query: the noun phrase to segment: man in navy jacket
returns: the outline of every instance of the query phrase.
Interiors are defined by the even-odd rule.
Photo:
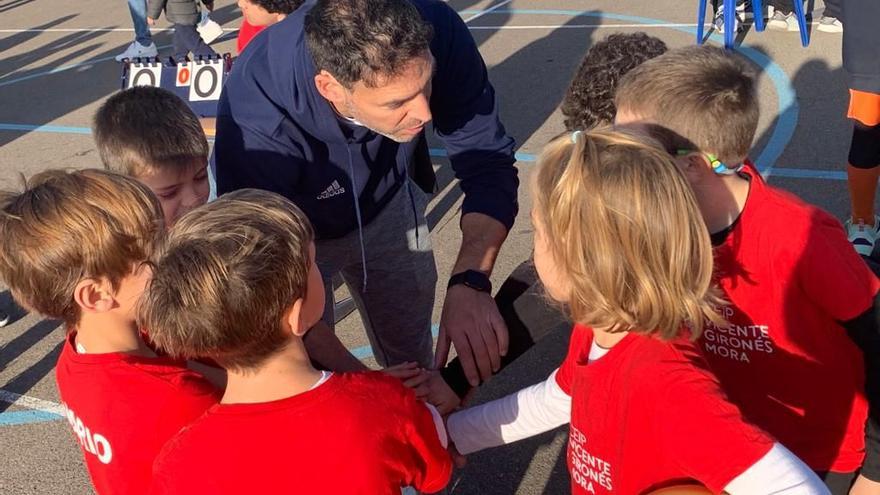
[[[275,191],[294,201],[308,216],[316,229],[317,260],[330,293],[330,277],[340,272],[356,302],[379,364],[387,366],[409,361],[431,366],[430,320],[437,276],[424,215],[427,198],[411,180],[421,178],[422,189],[429,189],[432,175],[423,133],[429,121],[444,146],[464,194],[461,219],[462,245],[449,282],[441,320],[436,365],[444,365],[453,342],[469,379],[475,385],[496,370],[507,347],[507,331],[492,299],[488,276],[517,211],[518,178],[514,163],[514,142],[499,122],[494,92],[484,63],[464,22],[449,6],[438,0],[310,0],[281,22],[257,36],[234,66],[220,101],[214,154],[218,193],[249,187]],[[343,351],[325,325],[312,330],[306,342],[311,358],[332,369],[349,369],[361,366]],[[332,325],[332,303],[323,323]]]

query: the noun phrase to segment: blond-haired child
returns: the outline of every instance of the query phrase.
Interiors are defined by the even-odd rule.
[[[648,139],[605,130],[567,134],[549,143],[541,155],[534,189],[535,265],[550,297],[566,305],[575,324],[567,357],[546,381],[504,398],[451,415],[447,422],[451,439],[462,454],[522,439],[571,421],[567,459],[574,494],[642,493],[690,479],[732,495],[827,493],[813,473],[782,446],[743,419],[738,409],[728,402],[693,341],[706,322],[722,323],[714,308],[722,304],[712,287],[712,255],[710,241],[687,183],[671,157]]]

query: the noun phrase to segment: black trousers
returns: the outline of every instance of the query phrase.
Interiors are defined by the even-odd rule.
[[[204,43],[194,25],[194,26],[174,24],[173,40],[174,58],[175,62],[179,62],[185,60],[190,52],[194,55],[194,60],[201,56],[206,58],[217,54],[211,47]]]

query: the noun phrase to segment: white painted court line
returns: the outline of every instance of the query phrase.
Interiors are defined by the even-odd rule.
[[[40,33],[77,33],[100,32],[113,32],[134,33],[134,28],[49,28],[45,29],[23,28],[11,28],[7,29],[0,29],[0,33],[29,33],[33,32]],[[151,28],[151,33],[162,32],[172,32],[174,28]],[[238,31],[240,29],[236,27],[234,28],[222,28],[223,31],[230,32]]]
[[[541,29],[609,29],[632,28],[646,29],[669,28],[697,28],[697,23],[670,23],[650,24],[628,23],[594,23],[586,24],[558,25],[554,24],[536,25],[503,25],[467,26],[472,30],[518,30]],[[62,33],[115,32],[123,32],[130,33],[135,31],[130,28],[76,28],[62,29],[0,29],[0,33],[55,32]],[[465,20],[466,23],[485,14],[479,13]],[[236,32],[239,28],[223,28],[223,32]],[[512,0],[507,0],[489,10],[497,9]],[[151,30],[155,32],[172,31],[164,28]],[[712,23],[705,23],[704,27],[711,27]],[[812,22],[811,25],[818,25],[818,22]]]
[[[619,23],[607,24],[584,24],[562,25],[514,25],[492,26],[468,26],[470,30],[515,30],[538,29],[582,29],[587,28],[591,29],[610,28],[637,28],[641,29],[654,28],[695,28],[698,24],[676,23],[654,24],[647,24],[627,23],[623,24]],[[704,25],[708,27],[712,25],[708,23]]]
[[[513,0],[503,0],[503,1],[493,6],[470,17],[463,22],[468,23],[471,21],[489,13],[490,13],[499,8],[510,3]]]
[[[44,412],[65,416],[66,412],[63,406],[57,403],[8,391],[0,389],[0,401],[27,408]]]

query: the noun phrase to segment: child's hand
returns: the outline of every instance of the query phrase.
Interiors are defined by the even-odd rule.
[[[876,495],[880,494],[880,483],[868,479],[861,475],[859,475],[849,492],[849,495]]]
[[[448,421],[449,417],[447,414],[443,416],[444,429],[446,429],[448,441],[447,450],[455,467],[460,469],[466,465],[466,457],[459,452],[449,433]]]
[[[467,461],[465,456],[459,453],[454,443],[450,442],[447,449],[454,464],[456,468],[461,468],[465,467]]]
[[[154,26],[155,24],[155,20],[152,18],[147,16],[146,21],[149,26]]]
[[[442,416],[446,416],[460,406],[461,400],[458,396],[443,379],[439,371],[435,370],[429,370],[425,372],[430,376],[427,382],[427,387],[428,391],[426,400],[437,409]]]
[[[420,400],[426,400],[428,393],[428,387],[427,383],[430,377],[427,371],[419,367],[418,363],[412,362],[407,362],[385,368],[382,372],[398,379],[408,388],[412,389]]]
[[[209,12],[213,12],[214,8],[214,4],[213,0],[209,2],[203,2],[204,5]]]

